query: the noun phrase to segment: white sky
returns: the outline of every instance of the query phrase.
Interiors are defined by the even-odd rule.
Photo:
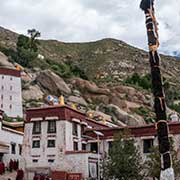
[[[55,39],[67,42],[84,42],[98,40],[104,38],[114,38],[125,41],[130,44],[141,48],[146,49],[147,45],[146,35],[143,12],[139,8],[140,0],[0,0],[0,26],[10,29],[19,33],[26,34],[28,28],[35,28],[41,32],[42,38],[49,39]],[[180,52],[180,4],[180,0],[155,0],[156,1],[157,18],[159,22],[161,48],[160,48],[161,52],[171,54],[175,51]]]

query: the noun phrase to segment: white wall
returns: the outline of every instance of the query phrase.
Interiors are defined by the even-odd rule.
[[[3,130],[2,127],[2,123],[0,120],[0,140],[6,144],[10,145],[9,146],[9,154],[4,154],[3,158],[3,162],[4,162],[6,166],[10,159],[18,160],[17,159],[21,160],[21,156],[19,154],[19,145],[22,145],[23,137],[23,135],[21,134],[19,134],[7,131],[8,130]],[[16,145],[16,153],[14,154],[11,153],[11,143],[15,143]]]
[[[46,121],[42,121],[41,126],[41,134],[37,135],[39,134],[34,135],[32,134],[33,126],[33,122],[25,124],[25,128],[24,133],[25,134],[23,142],[23,156],[25,160],[25,166],[27,169],[31,169],[36,167],[43,168],[44,168],[44,170],[49,167],[53,170],[61,171],[76,172],[83,173],[84,178],[89,176],[88,163],[88,157],[92,154],[90,153],[85,153],[67,154],[64,152],[69,151],[73,151],[73,144],[74,138],[72,130],[72,123],[68,121],[62,120],[57,120],[56,123],[56,133],[54,134],[49,134],[47,132],[47,128],[48,122]],[[80,150],[82,149],[81,134],[81,127],[82,126],[78,125],[78,135],[76,138]],[[48,139],[55,139],[56,141],[56,147],[54,148],[49,148],[47,147],[47,143]],[[40,148],[32,148],[32,140],[34,140],[35,139],[40,139],[41,145],[40,143]],[[52,163],[49,163],[47,159],[52,159],[56,160]],[[38,163],[33,163],[33,159],[38,159]],[[56,137],[49,137],[49,135],[51,136],[52,135]]]
[[[32,134],[33,127],[33,123],[26,123],[25,126],[24,134],[25,134],[23,142],[23,157],[26,159],[27,167],[32,167],[36,166],[41,167],[54,166],[58,166],[64,155],[63,155],[66,150],[66,146],[65,129],[66,125],[67,125],[65,121],[57,121],[56,124],[56,133],[47,133],[47,128],[48,122],[44,120],[41,124],[41,134]],[[49,148],[47,147],[47,143],[48,139],[55,139],[56,143],[55,147],[53,148]],[[40,148],[32,148],[32,141],[35,140],[40,140]],[[53,159],[55,160],[53,164],[48,163],[48,159]],[[33,159],[38,159],[38,163],[33,163]],[[51,136],[56,136],[54,137],[49,137]],[[35,156],[39,156],[40,157],[35,157]]]
[[[0,74],[0,110],[1,109],[5,112],[8,116],[12,117],[16,117],[18,116],[23,117],[22,106],[22,100],[21,79],[22,78],[13,76],[5,75]],[[2,105],[3,103],[3,107],[1,108],[1,103]],[[10,108],[10,105],[12,105],[12,108]],[[1,97],[1,96],[3,96],[3,100]],[[12,97],[12,99],[9,98]],[[4,87],[3,89],[1,88]],[[12,86],[12,90],[11,88]]]

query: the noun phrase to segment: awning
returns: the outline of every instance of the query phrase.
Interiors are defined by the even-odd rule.
[[[0,141],[0,153],[9,153],[9,145],[5,143]]]

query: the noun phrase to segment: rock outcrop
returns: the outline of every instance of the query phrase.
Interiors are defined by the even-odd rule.
[[[78,88],[82,91],[84,91],[94,94],[106,94],[104,95],[110,94],[110,90],[106,88],[99,88],[95,83],[85,80],[84,80],[80,78],[73,78],[71,81],[71,82],[74,86]]]
[[[6,56],[1,52],[0,53],[0,66],[7,68],[15,69],[13,64],[8,61],[8,57]]]
[[[62,78],[57,75],[53,72],[49,70],[44,70],[46,71],[39,72],[41,73],[37,76],[36,81],[46,90],[51,94],[55,95],[59,97],[59,95],[64,94],[71,94],[71,90]]]
[[[110,104],[106,107],[109,108],[111,110],[112,114],[114,114],[116,116],[117,120],[121,121],[122,122],[127,125],[132,126],[136,126],[145,124],[145,121],[140,117],[137,118],[137,116],[132,115],[121,109],[117,106],[112,104]]]
[[[44,93],[43,93],[38,85],[33,85],[35,86],[29,86],[28,89],[24,90],[23,91],[22,93],[23,99],[27,101],[32,100],[37,100],[35,101],[42,100],[43,99]]]
[[[81,105],[86,107],[88,105],[86,101],[85,101],[83,97],[71,96],[69,96],[68,99],[68,101],[76,104]]]

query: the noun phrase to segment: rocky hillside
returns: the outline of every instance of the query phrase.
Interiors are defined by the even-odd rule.
[[[153,122],[154,114],[152,111],[152,99],[150,89],[145,89],[136,84],[130,84],[126,82],[127,78],[131,78],[136,71],[140,76],[147,75],[149,72],[148,53],[144,51],[131,46],[121,41],[113,39],[104,39],[96,42],[84,43],[65,43],[54,40],[39,40],[39,54],[43,55],[44,58],[35,59],[30,68],[24,70],[26,75],[23,76],[23,91],[24,105],[27,107],[41,105],[47,102],[47,95],[52,95],[52,97],[59,97],[62,93],[65,97],[66,104],[74,104],[83,111],[92,116],[97,120],[103,122],[106,120],[111,123],[122,125],[139,125]],[[180,59],[162,55],[162,70],[163,76],[170,85],[173,90],[174,88],[178,92],[180,88]],[[16,49],[16,45],[18,34],[0,27],[0,48],[10,49],[8,48]],[[0,57],[0,62],[5,61],[6,57],[2,55]]]

